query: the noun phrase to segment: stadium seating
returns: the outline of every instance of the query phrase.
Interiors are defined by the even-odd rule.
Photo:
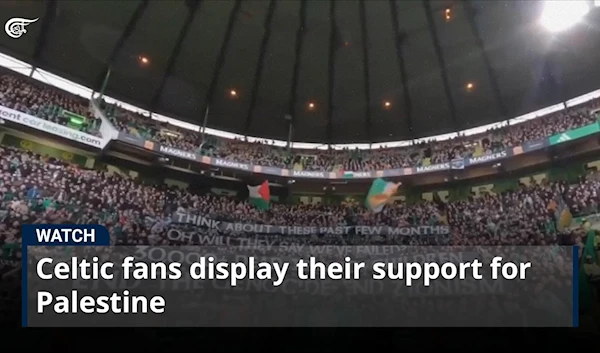
[[[540,118],[475,135],[443,141],[432,141],[405,147],[368,150],[288,150],[272,145],[267,141],[256,143],[210,137],[209,148],[201,148],[203,141],[201,135],[197,132],[180,128],[153,120],[148,117],[103,102],[102,107],[106,115],[115,128],[128,134],[155,141],[167,146],[238,162],[298,170],[323,171],[358,170],[367,171],[418,166],[447,162],[457,158],[485,156],[518,145],[550,136],[594,122],[597,118],[589,112],[600,107],[600,100],[596,99],[583,105]],[[101,121],[90,114],[88,101],[84,99],[22,76],[5,72],[0,78],[0,104],[7,107],[98,136]],[[86,122],[80,126],[71,125],[64,112],[70,112],[86,117]]]
[[[529,120],[523,123],[489,131],[482,134],[442,141],[433,141],[406,147],[369,150],[290,150],[272,145],[266,140],[260,143],[251,143],[239,140],[231,140],[212,138],[211,149],[201,149],[202,137],[197,132],[154,121],[140,114],[122,109],[117,106],[104,104],[105,111],[112,122],[120,131],[187,151],[196,152],[237,162],[297,170],[324,171],[355,170],[367,171],[427,165],[448,162],[456,158],[484,156],[531,141],[537,140],[592,123],[597,119],[590,114],[591,110],[598,107],[600,100],[594,100],[582,106],[578,106],[567,111],[561,111],[546,117]]]
[[[100,136],[99,129],[101,120],[95,118],[89,111],[89,100],[76,96],[22,76],[9,73],[4,73],[0,75],[0,105],[12,109],[28,114],[93,135]],[[73,119],[70,117],[82,117],[82,119]]]
[[[600,182],[592,178],[582,178],[578,184],[553,183],[535,184],[499,194],[486,194],[481,197],[471,197],[466,200],[444,202],[440,200],[425,201],[416,204],[398,203],[385,208],[381,213],[371,213],[359,204],[324,205],[320,204],[297,205],[273,204],[270,210],[261,212],[245,201],[232,198],[193,194],[187,191],[159,186],[144,185],[132,179],[95,170],[87,170],[55,160],[12,148],[2,148],[0,158],[2,203],[1,208],[0,241],[2,245],[20,243],[19,232],[21,223],[98,223],[107,225],[117,237],[115,241],[134,244],[166,241],[164,236],[170,225],[172,215],[176,210],[206,215],[218,220],[235,222],[326,227],[345,225],[379,225],[402,226],[449,223],[452,230],[450,239],[427,237],[376,239],[356,235],[351,237],[304,237],[301,241],[334,243],[371,242],[419,244],[489,245],[512,244],[516,245],[580,243],[582,234],[557,227],[561,217],[551,205],[557,202],[565,202],[575,214],[596,212],[599,201]],[[226,234],[234,237],[241,234]]]

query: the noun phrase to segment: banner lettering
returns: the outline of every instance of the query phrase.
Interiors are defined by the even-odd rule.
[[[430,172],[446,170],[450,169],[450,163],[442,163],[440,164],[436,164],[425,166],[420,166],[416,167],[416,172],[419,173]]]
[[[292,170],[292,171],[291,175],[295,177],[319,178],[326,178],[325,172],[319,171],[314,171],[296,170]]]
[[[15,123],[58,136],[90,146],[102,149],[105,148],[108,143],[111,139],[111,135],[103,138],[95,136],[48,121],[5,107],[0,105],[0,118]]]
[[[183,151],[175,148],[169,147],[163,145],[159,145],[159,151],[162,153],[173,156],[194,161],[196,161],[198,157],[195,153]]]
[[[248,164],[236,162],[217,158],[213,158],[212,160],[213,160],[215,165],[220,166],[238,169],[245,170],[247,171],[250,170],[250,165]]]
[[[505,149],[505,151],[500,152],[487,155],[468,158],[468,165],[472,165],[477,164],[484,163],[508,157],[508,153]]]
[[[225,222],[207,218],[200,215],[181,213],[175,213],[172,217],[172,222],[183,224],[192,224],[198,226],[216,230],[222,232],[235,232],[240,233],[294,235],[300,236],[321,235],[343,235],[352,234],[370,236],[384,235],[395,236],[444,235],[450,234],[450,228],[446,225],[401,227],[379,226],[345,226],[327,227],[305,226],[284,226],[260,224],[235,223]]]

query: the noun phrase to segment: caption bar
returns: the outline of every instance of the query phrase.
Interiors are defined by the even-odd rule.
[[[329,326],[432,327],[436,326],[541,327],[571,327],[577,324],[573,259],[573,248],[525,247],[488,247],[320,246],[243,246],[187,247],[110,246],[108,230],[100,226],[27,226],[23,227],[24,245],[23,270],[23,326],[185,326],[208,327],[241,326],[303,326],[324,327]]]

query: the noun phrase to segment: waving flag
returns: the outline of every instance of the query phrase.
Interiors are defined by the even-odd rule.
[[[558,198],[557,206],[555,210],[555,216],[557,220],[557,230],[560,231],[567,228],[571,225],[573,219],[572,214],[568,206],[562,197]]]
[[[391,202],[391,198],[396,192],[401,183],[394,184],[396,183],[387,182],[380,178],[373,181],[373,183],[370,189],[365,202],[366,207],[374,212],[381,212],[386,204]]]
[[[254,206],[260,210],[265,210],[269,208],[270,196],[270,191],[268,181],[264,181],[261,185],[256,186],[252,186],[248,185],[247,187],[249,191],[249,197],[250,201]]]

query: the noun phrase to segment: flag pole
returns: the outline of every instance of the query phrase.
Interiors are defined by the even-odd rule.
[[[103,97],[109,81],[110,76],[112,71],[112,67],[110,65],[108,68],[101,87],[99,92],[100,94],[97,100],[100,101],[101,101]]]
[[[208,119],[210,105],[208,103],[205,110],[205,112],[202,126],[201,133],[202,143],[206,142],[205,141],[205,132]]]
[[[293,124],[290,120],[288,130],[288,132],[287,146],[288,152],[292,147],[292,142],[293,128]]]
[[[292,146],[293,126],[293,118],[291,114],[286,114],[284,117],[284,121],[285,119],[288,123],[288,136],[287,141],[286,148],[288,151],[290,150]]]

